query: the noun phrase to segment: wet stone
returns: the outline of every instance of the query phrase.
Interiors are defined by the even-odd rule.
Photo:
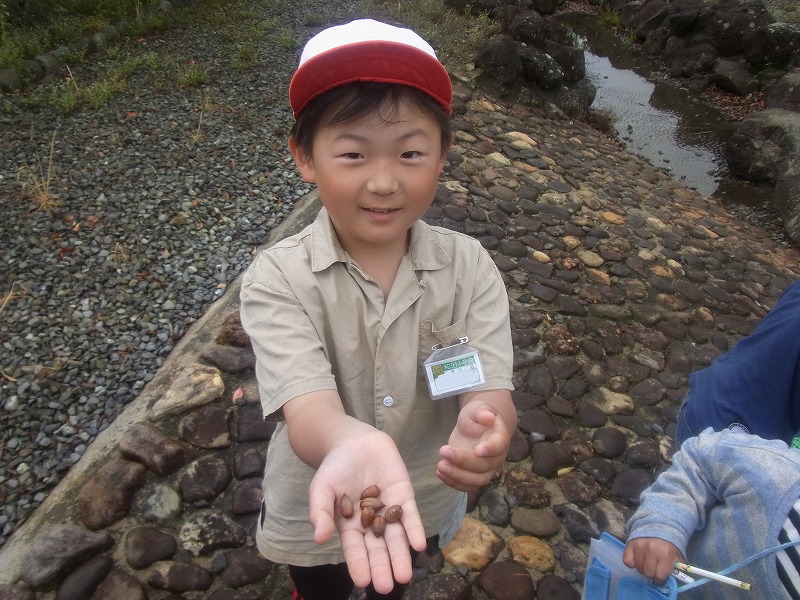
[[[529,288],[532,295],[543,302],[550,303],[554,301],[558,295],[557,291],[551,287],[542,285],[538,283],[532,283]]]
[[[568,428],[562,433],[561,443],[573,456],[573,464],[591,457],[595,455],[591,439],[591,433],[585,430],[576,428]]]
[[[620,456],[625,450],[627,443],[625,434],[618,429],[613,427],[604,427],[595,431],[592,440],[593,446],[596,453],[602,457],[609,458],[614,458]]]
[[[119,448],[124,457],[138,461],[143,464],[151,471],[159,475],[164,476],[172,474],[193,459],[195,453],[191,448],[169,436],[156,426],[150,423],[143,422],[132,425],[120,439]]]
[[[553,395],[556,390],[556,385],[550,372],[544,365],[538,365],[529,371],[526,381],[527,389],[533,394],[547,398]]]
[[[264,596],[262,591],[254,589],[238,589],[224,588],[216,591],[209,596],[208,595],[208,600],[263,600]]]
[[[519,427],[525,432],[529,434],[539,434],[549,441],[555,441],[559,439],[560,435],[557,427],[552,418],[546,411],[539,409],[534,409],[524,412],[519,421]]]
[[[579,600],[581,596],[565,579],[553,574],[547,574],[537,583],[536,594],[537,600]]]
[[[277,423],[264,420],[260,405],[243,405],[237,409],[236,428],[236,441],[241,443],[265,441],[271,439]]]
[[[528,439],[518,428],[515,428],[510,444],[506,458],[506,461],[511,462],[518,462],[528,457],[530,451],[530,447]]]
[[[498,250],[503,254],[510,257],[518,258],[527,257],[529,253],[529,248],[517,240],[505,240],[500,243]]]
[[[517,264],[511,259],[503,255],[495,255],[491,257],[498,269],[502,272],[509,272],[514,270],[517,268]]]
[[[260,478],[250,478],[234,488],[232,495],[232,511],[234,515],[245,515],[259,512],[262,499],[262,484]]]
[[[633,513],[633,510],[618,503],[605,499],[600,499],[590,507],[590,517],[598,526],[601,530],[609,533],[620,539],[626,539],[627,535],[627,523]]]
[[[565,417],[572,417],[575,411],[571,402],[560,396],[552,396],[547,402],[547,407],[549,411],[555,415]]]
[[[620,498],[632,503],[638,503],[641,492],[654,482],[651,473],[641,468],[632,468],[617,475],[612,484],[612,491]]]
[[[156,562],[170,558],[177,549],[177,543],[173,536],[163,532],[153,527],[145,526],[134,528],[125,535],[124,546],[126,561],[134,569],[144,569]]]
[[[463,207],[451,205],[444,206],[444,213],[447,217],[456,221],[464,221],[469,217],[469,213],[467,209]]]
[[[613,423],[629,430],[644,438],[650,434],[650,427],[644,421],[637,416],[633,415],[624,415],[618,414],[616,415],[612,415],[611,419]]]
[[[507,561],[501,561],[492,564],[482,571],[478,578],[478,582],[481,588],[493,599],[514,600],[527,600],[533,597],[535,589],[530,575],[523,565]]]
[[[547,356],[545,363],[552,374],[556,379],[566,380],[576,373],[580,370],[580,365],[576,359],[572,356],[556,355],[556,356]]]
[[[224,553],[227,563],[227,567],[220,575],[220,579],[227,585],[231,587],[238,588],[249,584],[258,582],[266,577],[270,571],[272,563],[268,560],[259,554],[257,550],[249,548],[233,549]]]
[[[262,475],[265,465],[265,460],[261,451],[254,447],[236,447],[234,455],[234,474],[237,479],[245,479]]]
[[[81,600],[85,598],[90,598],[112,569],[113,561],[109,555],[100,555],[94,557],[70,573],[59,586],[56,596],[56,600]]]
[[[507,544],[514,560],[523,565],[540,572],[546,572],[551,570],[555,565],[555,558],[552,550],[548,544],[532,536],[515,536],[508,540]]]
[[[561,528],[561,524],[559,520],[549,508],[541,509],[533,509],[520,507],[513,510],[511,517],[511,524],[515,530],[534,535],[538,537],[550,537],[556,534]]]
[[[204,556],[220,548],[233,548],[242,546],[247,538],[247,533],[243,527],[226,515],[220,514],[216,511],[204,510],[188,516],[181,525],[178,538],[184,549],[194,556]]]
[[[113,544],[113,538],[105,534],[96,533],[77,526],[66,524],[59,524],[50,527],[37,537],[29,553],[24,557],[22,570],[24,582],[33,589],[44,587],[65,574],[88,558],[110,548]]]
[[[572,335],[566,327],[555,325],[543,332],[542,338],[546,345],[548,353],[552,355],[573,355],[579,352],[580,349],[578,340]]]
[[[505,545],[502,539],[486,524],[467,515],[463,521],[461,526],[454,539],[442,549],[445,560],[452,565],[466,567],[472,571],[480,571],[494,561]]]
[[[572,465],[574,461],[572,453],[565,447],[561,444],[547,441],[544,441],[533,444],[531,451],[532,461],[532,470],[535,474],[549,479],[557,476],[559,470]]]
[[[142,493],[138,495],[138,509],[144,521],[164,523],[176,518],[182,513],[182,501],[180,495],[169,485],[158,483],[142,488]]]
[[[558,485],[568,502],[581,506],[585,506],[597,499],[603,491],[601,486],[589,475],[580,470],[575,470],[558,478],[557,481]]]
[[[578,418],[581,425],[587,427],[595,428],[604,426],[607,421],[607,415],[599,408],[588,402],[580,402],[578,405]]]
[[[512,495],[516,498],[519,506],[533,508],[544,508],[550,505],[551,496],[544,485],[543,480],[534,474],[522,469],[515,468],[506,473],[505,482],[507,494]]]
[[[604,387],[600,387],[592,390],[591,397],[595,405],[603,411],[607,415],[611,415],[621,413],[632,413],[634,408],[633,400],[626,394],[615,392],[608,388]]]
[[[93,530],[101,529],[114,523],[127,516],[133,503],[134,496],[137,490],[143,486],[146,480],[147,470],[143,464],[122,459],[112,459],[98,470],[77,494],[77,508],[80,518],[84,525]]]
[[[242,325],[239,311],[238,310],[231,313],[226,317],[221,325],[215,341],[218,345],[240,347],[247,348],[251,347],[251,342]]]
[[[249,347],[244,347],[217,345],[206,346],[200,353],[201,358],[207,361],[222,371],[228,373],[238,373],[254,367],[256,361],[254,351]]]
[[[663,400],[666,395],[666,388],[656,379],[650,378],[635,384],[628,392],[634,402],[638,405],[653,405]]]
[[[591,538],[598,537],[601,532],[598,527],[589,517],[574,504],[559,504],[552,507],[557,517],[561,520],[562,524],[572,540],[581,544],[590,542]]]
[[[127,573],[114,569],[105,579],[91,598],[94,600],[147,600],[147,594],[142,584],[134,577]]]
[[[659,463],[660,458],[659,451],[659,446],[655,439],[642,439],[632,442],[629,446],[626,455],[626,461],[629,466],[634,467],[639,467],[647,469],[654,469]]]
[[[616,471],[613,463],[607,459],[599,457],[594,457],[583,461],[579,464],[579,468],[584,472],[593,477],[594,480],[601,485],[605,486],[611,483],[616,475]]]
[[[36,597],[33,591],[10,585],[0,584],[0,599],[5,600],[36,600]]]
[[[200,566],[187,562],[169,562],[156,563],[147,581],[151,587],[176,593],[207,590],[213,582],[213,574]]]
[[[468,580],[456,574],[448,573],[429,576],[423,580],[410,586],[403,596],[404,600],[467,600],[470,598],[471,586]]]
[[[211,455],[202,457],[189,465],[180,481],[180,492],[185,502],[192,503],[204,500],[211,500],[223,492],[228,486],[232,480],[232,475],[225,461],[216,455]]]
[[[481,514],[488,524],[504,527],[509,524],[510,516],[509,507],[504,493],[499,488],[489,488],[481,496],[478,505],[481,509]]]
[[[209,405],[192,411],[182,417],[179,422],[178,433],[183,440],[195,446],[206,449],[217,449],[230,447],[231,441],[229,419],[229,408],[223,405]]]
[[[191,408],[206,404],[221,397],[224,391],[224,384],[220,372],[217,368],[200,364],[195,364],[187,367],[177,376],[163,396],[151,407],[148,415],[151,421],[156,421],[166,416],[179,414]]]

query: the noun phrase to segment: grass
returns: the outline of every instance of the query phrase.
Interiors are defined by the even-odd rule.
[[[0,297],[0,315],[6,309],[7,305],[17,299],[26,296],[24,288],[16,282],[13,282],[10,290],[5,294]]]
[[[32,58],[53,48],[67,45],[87,34],[101,31],[107,26],[121,20],[129,20],[139,27],[150,27],[149,19],[153,18],[156,27],[161,16],[151,10],[158,0],[24,0],[0,0],[0,68],[17,68],[24,60]]]
[[[365,0],[365,5],[375,18],[383,18],[401,23],[415,31],[435,47],[439,60],[448,65],[461,65],[471,63],[480,47],[489,38],[501,31],[501,23],[490,18],[487,12],[473,14],[469,12],[469,8],[463,12],[459,12],[446,5],[443,0],[421,0],[413,2],[376,0]]]
[[[21,185],[23,198],[32,200],[34,204],[34,211],[51,211],[60,203],[51,188],[55,174],[53,161],[56,135],[55,131],[52,136],[46,170],[38,154],[36,156],[36,166],[24,165],[18,171],[17,178]]]

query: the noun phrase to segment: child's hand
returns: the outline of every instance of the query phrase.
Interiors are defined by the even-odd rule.
[[[409,545],[420,552],[425,549],[426,537],[415,500],[413,488],[405,465],[393,441],[388,435],[363,424],[358,424],[359,432],[338,441],[322,462],[310,486],[310,520],[315,529],[315,541],[322,544],[331,538],[335,526],[338,531],[350,574],[356,586],[365,587],[371,582],[379,593],[389,593],[395,582],[404,583],[411,581],[412,567]],[[376,537],[371,529],[361,526],[359,500],[361,492],[372,484],[380,487],[380,499],[387,506],[400,505],[404,511],[400,522],[386,525],[384,536]],[[340,508],[341,497],[345,492],[355,506],[355,515],[347,520],[342,516]]]
[[[455,427],[450,436],[448,445],[443,446],[439,452],[442,459],[437,466],[437,476],[446,484],[463,492],[486,484],[495,477],[498,469],[503,465],[511,439],[511,432],[516,425],[516,419],[511,423],[507,422],[511,414],[505,405],[502,412],[490,403],[476,399],[465,403],[461,410]],[[508,405],[516,416],[509,395]]]
[[[668,576],[673,572],[675,563],[684,560],[678,548],[671,543],[658,538],[643,537],[632,540],[628,542],[623,554],[623,563],[630,568],[634,568],[640,573],[652,579],[659,584],[665,582]]]

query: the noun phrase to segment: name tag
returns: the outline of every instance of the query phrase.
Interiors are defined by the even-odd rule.
[[[454,344],[444,347],[438,345],[433,347],[433,352],[423,365],[431,397],[435,400],[452,396],[478,388],[485,383],[484,373],[478,350],[467,345],[468,338],[464,337]]]

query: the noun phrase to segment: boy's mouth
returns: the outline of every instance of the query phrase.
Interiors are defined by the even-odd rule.
[[[367,208],[368,211],[380,214],[387,214],[395,211],[399,209],[387,208]]]

